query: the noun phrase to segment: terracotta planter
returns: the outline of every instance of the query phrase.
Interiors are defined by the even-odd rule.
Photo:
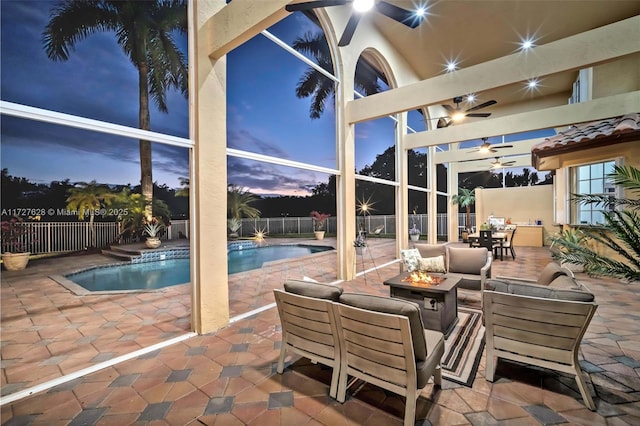
[[[161,244],[161,240],[158,238],[147,238],[146,242],[145,243],[147,247],[153,249],[158,248]]]
[[[22,253],[11,253],[7,252],[2,254],[2,258],[5,269],[9,271],[21,270],[25,269],[29,261],[30,252]]]
[[[325,231],[314,231],[315,236],[316,240],[323,240],[325,235]]]

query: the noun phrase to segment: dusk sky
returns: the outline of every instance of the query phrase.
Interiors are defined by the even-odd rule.
[[[79,42],[67,61],[55,62],[47,58],[43,47],[42,33],[50,17],[50,10],[57,2],[3,0],[0,4],[2,31],[1,59],[2,63],[1,90],[3,100],[138,128],[137,72],[116,42],[114,33],[96,33]],[[295,85],[308,67],[263,36],[259,35],[228,55],[228,146],[236,148],[331,168],[335,167],[335,132],[333,103],[329,101],[321,118],[312,121],[309,117],[310,98],[298,99],[295,95]],[[86,181],[115,184],[139,184],[139,156],[137,140],[102,134],[6,116],[2,116],[1,164],[12,176],[25,177],[36,183],[48,183],[55,180]],[[260,194],[306,195],[311,187],[327,181],[328,175],[229,158],[228,181],[251,189]],[[389,118],[357,125],[357,169],[373,162],[376,156],[393,143],[393,123]],[[188,150],[155,143],[153,147],[153,165],[154,181],[174,187],[179,187],[179,178],[188,176]],[[188,138],[188,102],[178,92],[168,93],[168,114],[159,113],[151,101],[151,130]],[[318,28],[300,13],[295,13],[268,30],[288,43],[308,31],[317,32]],[[186,53],[186,34],[179,42]]]

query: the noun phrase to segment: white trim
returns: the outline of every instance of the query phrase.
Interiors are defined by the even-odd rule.
[[[277,37],[265,30],[262,30],[261,34],[285,50],[322,74],[336,83],[340,83],[339,79],[327,71],[325,70],[305,56],[297,51]]]
[[[415,185],[407,185],[407,189],[409,190],[413,190],[421,192],[430,193],[431,191],[431,189],[430,188],[414,186]]]
[[[373,177],[369,176],[356,174],[355,177],[356,180],[369,181],[367,182],[377,183],[389,186],[393,186],[397,187],[400,185],[399,182],[378,178]]]
[[[227,156],[240,158],[264,162],[279,165],[307,170],[320,172],[330,174],[340,175],[340,170],[319,166],[309,164],[265,155],[232,148],[227,148]]]
[[[82,117],[47,110],[23,105],[5,101],[0,101],[0,114],[38,121],[45,122],[103,133],[110,134],[132,138],[137,140],[141,139],[180,147],[191,148],[194,144],[192,140],[140,129]]]

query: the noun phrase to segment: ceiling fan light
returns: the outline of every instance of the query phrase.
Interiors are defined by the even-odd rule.
[[[362,13],[366,12],[372,9],[374,5],[374,0],[354,0],[353,3],[353,7],[355,11]]]
[[[465,114],[463,112],[459,111],[457,112],[456,112],[451,115],[451,119],[455,122],[459,122],[463,120],[465,118]]]

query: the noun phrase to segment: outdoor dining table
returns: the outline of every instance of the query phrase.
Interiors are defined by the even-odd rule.
[[[503,260],[503,253],[502,246],[508,235],[508,233],[504,232],[492,232],[492,241],[493,245],[498,244],[500,248],[500,260]],[[469,234],[468,238],[469,242],[469,247],[472,247],[473,243],[478,241],[480,236],[479,232],[474,232],[476,233]]]

